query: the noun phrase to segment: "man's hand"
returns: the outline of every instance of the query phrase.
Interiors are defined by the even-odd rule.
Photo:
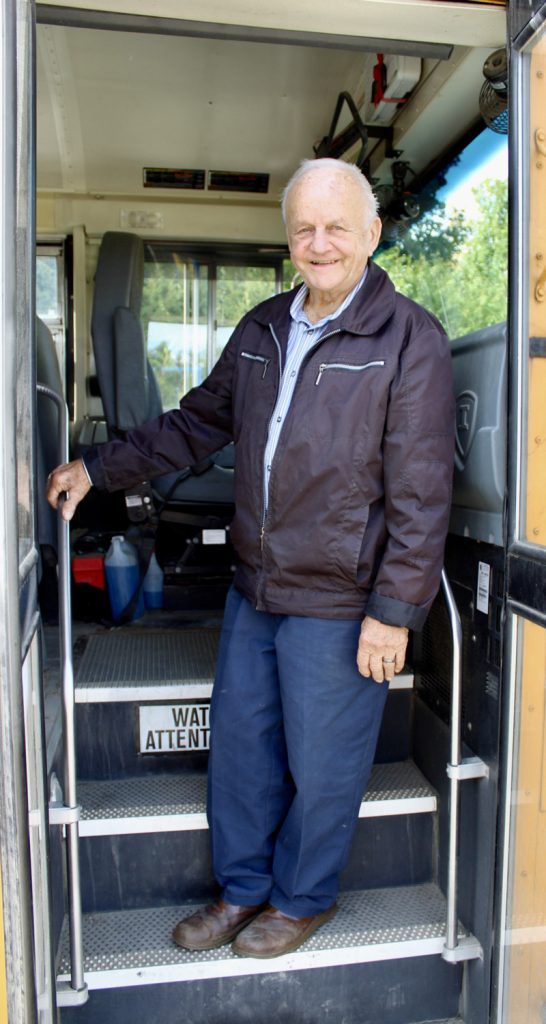
[[[404,666],[406,649],[408,640],[408,629],[384,624],[373,618],[367,616],[362,623],[357,656],[357,664],[359,672],[366,677],[371,676],[378,683],[392,679],[395,673],[400,672]]]
[[[91,485],[81,459],[60,465],[49,474],[46,495],[48,501],[53,508],[59,509],[64,520],[71,521],[77,506],[90,489]]]

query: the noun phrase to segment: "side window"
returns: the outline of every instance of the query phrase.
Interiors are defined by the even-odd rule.
[[[217,252],[193,253],[187,247],[149,243],[146,247],[146,258],[141,315],[149,359],[159,386],[164,410],[176,407],[181,397],[193,387],[201,383],[219,357],[235,326],[247,310],[282,289],[282,265],[286,250],[279,247],[279,254],[265,259],[249,251],[243,258]]]
[[[182,395],[201,382],[207,374],[208,358],[209,281],[208,266],[195,260],[181,258],[174,253],[165,253],[163,259],[146,260],[141,312],[149,359],[154,371],[165,410],[176,407]]]
[[[233,265],[218,265],[216,269],[216,283],[214,361],[219,357],[234,328],[239,321],[250,309],[276,292],[276,272],[274,267],[270,266]]]
[[[63,387],[66,383],[65,322],[64,267],[64,251],[62,245],[43,245],[37,246],[36,257],[36,313],[47,325],[53,338],[60,368]]]
[[[423,305],[438,317],[451,340],[507,319],[508,234],[507,144],[505,138],[486,128],[456,157],[448,168],[416,196],[422,215],[413,221],[384,221],[382,246],[375,259],[391,276],[397,289]],[[381,197],[381,186],[376,193]]]

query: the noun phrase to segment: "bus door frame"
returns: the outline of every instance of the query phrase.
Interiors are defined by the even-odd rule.
[[[535,123],[537,82],[531,81],[531,59],[533,47],[546,30],[546,2],[535,0],[513,0],[508,8],[510,136],[509,145],[510,214],[509,339],[508,526],[501,793],[498,842],[496,921],[491,1022],[505,1024],[535,1022],[537,990],[533,977],[532,958],[544,928],[518,928],[522,910],[540,875],[528,879],[521,857],[522,848],[531,866],[544,836],[540,822],[540,760],[546,756],[543,746],[546,721],[546,503],[537,497],[546,479],[546,419],[543,402],[537,402],[537,381],[546,384],[546,338],[535,335],[546,335],[546,301],[542,310],[538,291],[546,263],[546,202],[536,200],[538,189],[546,191],[546,147],[542,152]],[[541,43],[544,69],[533,72],[541,80],[546,74],[546,47]],[[532,722],[542,711],[544,724],[542,735]],[[525,778],[534,778],[530,789],[522,790]],[[546,117],[540,114],[540,126],[546,130]],[[535,908],[544,915],[546,905]],[[542,761],[543,788],[546,769]]]
[[[0,383],[0,547],[2,562],[0,579],[0,860],[3,906],[4,963],[0,964],[0,1017],[14,1024],[54,1024],[56,1018],[55,979],[50,910],[49,825],[38,593],[39,556],[35,520],[35,436],[36,432],[34,275],[35,269],[35,12],[33,0],[5,0],[0,8],[0,33],[2,54],[0,81]]]

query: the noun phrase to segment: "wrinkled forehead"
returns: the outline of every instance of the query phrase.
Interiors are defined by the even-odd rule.
[[[366,215],[366,206],[363,193],[351,179],[341,173],[319,173],[315,172],[305,176],[295,183],[288,195],[286,208],[287,222],[291,224],[301,220],[316,220],[325,221],[339,219],[361,224]]]

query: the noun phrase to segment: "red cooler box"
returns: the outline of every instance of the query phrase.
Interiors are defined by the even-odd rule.
[[[72,561],[72,575],[75,584],[87,584],[99,590],[106,590],[106,585],[104,567],[104,554],[91,554],[89,555],[74,555]]]

